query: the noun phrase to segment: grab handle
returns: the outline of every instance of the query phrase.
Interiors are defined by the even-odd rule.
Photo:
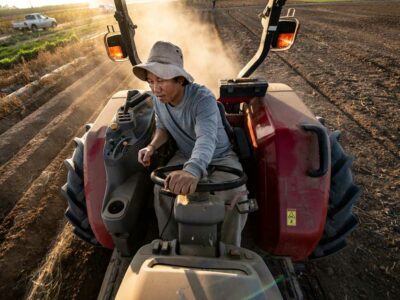
[[[327,173],[329,165],[329,138],[325,128],[319,125],[309,124],[304,124],[300,126],[306,131],[310,131],[313,132],[317,135],[319,148],[319,169],[315,170],[308,170],[307,175],[311,177],[322,177]]]

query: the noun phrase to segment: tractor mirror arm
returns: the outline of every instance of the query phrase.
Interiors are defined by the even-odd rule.
[[[132,65],[136,65],[142,63],[138,55],[134,39],[135,34],[135,30],[137,27],[132,21],[129,15],[125,0],[114,0],[115,4],[116,11],[114,16],[119,25],[120,30],[122,38],[122,42],[127,53],[130,61]]]
[[[265,59],[269,52],[274,35],[277,30],[278,25],[281,12],[286,0],[268,0],[267,4],[261,15],[261,22],[263,27],[263,31],[258,49],[256,53],[253,57],[242,70],[238,73],[238,78],[249,77]]]

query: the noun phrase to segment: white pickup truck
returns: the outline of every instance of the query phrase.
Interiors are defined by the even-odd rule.
[[[45,29],[54,27],[53,28],[57,26],[57,22],[55,18],[51,18],[41,14],[37,13],[32,13],[34,14],[29,14],[25,16],[25,20],[24,21],[16,22],[12,22],[12,25],[13,29],[22,31],[27,30],[37,31],[40,27],[41,28]]]

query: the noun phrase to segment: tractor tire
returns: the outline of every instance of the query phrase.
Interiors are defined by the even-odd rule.
[[[84,189],[83,157],[84,149],[84,145],[86,137],[86,133],[80,138],[74,138],[75,148],[71,158],[65,160],[64,163],[68,170],[67,181],[65,185],[61,188],[61,192],[67,202],[68,207],[65,213],[65,217],[74,228],[73,233],[83,240],[95,246],[100,246],[100,244],[95,237],[89,223],[86,204]],[[92,127],[89,123],[86,127],[87,132]]]
[[[329,203],[326,222],[323,235],[318,245],[311,255],[310,259],[321,258],[335,253],[347,245],[346,238],[355,228],[359,223],[358,219],[352,212],[353,205],[357,201],[361,194],[360,188],[354,184],[351,166],[352,166],[353,158],[345,154],[343,149],[339,142],[340,131],[336,131],[330,134],[331,154],[331,179],[329,199]]]

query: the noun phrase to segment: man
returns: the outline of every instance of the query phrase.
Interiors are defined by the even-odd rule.
[[[183,57],[181,49],[171,43],[159,41],[152,48],[147,62],[137,65],[133,69],[134,74],[141,80],[147,81],[154,96],[153,100],[156,117],[156,131],[149,145],[138,152],[138,161],[145,166],[150,165],[151,155],[171,137],[176,141],[178,151],[167,165],[174,165],[183,164],[183,170],[171,172],[165,180],[165,188],[176,194],[187,195],[194,193],[200,179],[207,176],[207,168],[209,164],[224,165],[238,169],[242,169],[237,157],[232,150],[231,145],[222,123],[215,97],[206,87],[193,83],[194,79],[183,67]],[[245,186],[234,189],[215,193],[219,199],[229,205],[222,228],[221,238],[225,243],[240,245],[241,232],[247,219],[247,215],[240,215],[234,207],[233,201],[246,199],[247,190]],[[170,198],[159,193],[160,187],[156,186],[154,191],[155,195],[155,209],[158,221],[159,230],[163,237],[170,240],[177,237],[177,226],[175,220],[169,220],[173,202]],[[234,175],[220,172],[216,172],[208,177],[211,180],[226,181],[236,177]]]

